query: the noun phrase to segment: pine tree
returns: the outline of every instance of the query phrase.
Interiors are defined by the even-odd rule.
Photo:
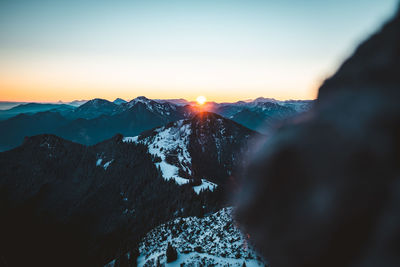
[[[129,260],[129,266],[132,267],[136,267],[137,265],[137,259],[140,254],[137,246],[136,246],[131,250]]]
[[[167,250],[166,249],[167,263],[169,263],[175,261],[177,258],[177,252],[175,248],[170,244],[172,243],[168,243]]]

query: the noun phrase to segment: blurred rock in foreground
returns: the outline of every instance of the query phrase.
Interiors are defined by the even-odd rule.
[[[237,218],[245,231],[249,233],[256,246],[273,267],[290,266],[400,266],[400,12],[377,33],[359,47],[351,58],[345,62],[334,76],[326,81],[320,89],[318,99],[313,109],[307,115],[281,128],[252,155],[252,161],[243,174],[246,181],[238,198]]]

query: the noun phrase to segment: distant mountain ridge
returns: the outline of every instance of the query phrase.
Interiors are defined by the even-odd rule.
[[[194,104],[186,105],[184,100],[152,100],[142,96],[128,102],[118,101],[118,104],[102,99],[93,99],[77,107],[63,104],[39,104],[35,103],[25,104],[6,111],[0,111],[0,114],[11,114],[26,113],[27,115],[0,121],[0,126],[3,131],[0,134],[0,151],[10,149],[20,144],[25,136],[48,133],[55,134],[67,139],[83,144],[91,145],[110,138],[118,133],[128,136],[135,136],[144,131],[178,120],[191,118],[199,112],[210,111],[231,119],[248,128],[265,133],[278,121],[292,117],[307,110],[312,105],[312,101],[279,101],[260,98],[250,102],[224,103],[207,103],[201,108]],[[35,124],[35,120],[40,120],[45,118],[49,115],[38,112],[36,110],[57,113],[62,116],[56,124],[52,119],[48,120],[49,125],[41,124]],[[23,124],[30,125],[30,128],[17,126]]]
[[[118,105],[128,102],[126,100],[119,98],[117,98],[112,102]]]
[[[144,102],[142,101],[132,101],[118,106],[116,113],[109,115],[105,115],[92,119],[81,119],[73,120],[56,131],[56,134],[73,141],[85,144],[94,144],[111,137],[118,133],[125,135],[134,136],[139,134],[144,131],[166,124],[170,122],[185,118],[186,113],[182,108],[175,110],[169,106],[171,104],[157,104],[157,106],[152,105],[156,102],[149,100]]]
[[[273,99],[262,98],[258,98],[252,101],[241,101],[234,103],[217,104],[210,107],[211,110],[216,113],[228,118],[249,128],[260,132],[266,134],[273,128],[275,124],[283,120],[292,118],[311,109],[314,101],[308,100],[293,100],[281,101]]]
[[[137,135],[146,130],[163,125],[169,122],[185,118],[192,113],[184,107],[178,107],[169,103],[161,104],[143,97],[118,105],[106,100],[96,99],[89,101],[83,105],[71,111],[59,112],[51,110],[52,113],[57,113],[59,117],[58,121],[48,120],[47,126],[45,118],[50,115],[46,113],[38,113],[26,115],[22,115],[6,120],[0,122],[1,129],[5,129],[0,133],[0,150],[6,150],[21,144],[24,136],[49,133],[57,135],[82,144],[91,145],[110,138],[118,133],[126,135]],[[35,120],[42,120],[45,124],[35,124]],[[31,127],[20,127],[24,124]]]
[[[118,105],[114,103],[104,99],[95,98],[97,99],[90,100],[74,109],[63,115],[67,118],[72,119],[84,118],[82,119],[91,119],[96,118],[103,115],[111,115],[115,113],[116,113]]]
[[[14,107],[22,104],[26,104],[26,102],[21,102],[5,101],[0,101],[0,110],[8,110]]]
[[[40,112],[49,111],[56,111],[62,113],[68,112],[73,110],[74,108],[73,106],[65,104],[54,104],[34,103],[28,103],[24,104],[21,104],[6,110],[0,110],[0,120],[4,120],[23,113],[26,114],[32,114]]]
[[[189,105],[194,103],[193,101],[191,102],[185,99],[179,98],[181,99],[155,99],[153,100],[160,103],[164,103],[166,102],[171,103],[176,105],[181,106]]]

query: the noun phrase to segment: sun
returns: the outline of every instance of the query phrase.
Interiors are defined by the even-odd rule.
[[[199,105],[203,105],[206,101],[206,98],[203,96],[198,96],[196,100]]]

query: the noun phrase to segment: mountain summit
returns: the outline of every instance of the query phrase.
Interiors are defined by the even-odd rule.
[[[120,98],[116,98],[113,102],[113,103],[118,105],[128,102],[125,100]]]
[[[213,190],[219,185],[224,185],[232,174],[235,166],[239,166],[245,151],[246,144],[250,138],[258,135],[258,134],[234,122],[216,114],[207,112],[203,112],[198,114],[192,118],[171,123],[167,125],[144,133],[135,137],[125,137],[122,141],[146,145],[150,154],[156,157],[156,165],[160,170],[165,180],[173,180],[179,184],[184,184],[191,183],[195,185],[194,190],[198,193],[202,190],[208,189]]]

